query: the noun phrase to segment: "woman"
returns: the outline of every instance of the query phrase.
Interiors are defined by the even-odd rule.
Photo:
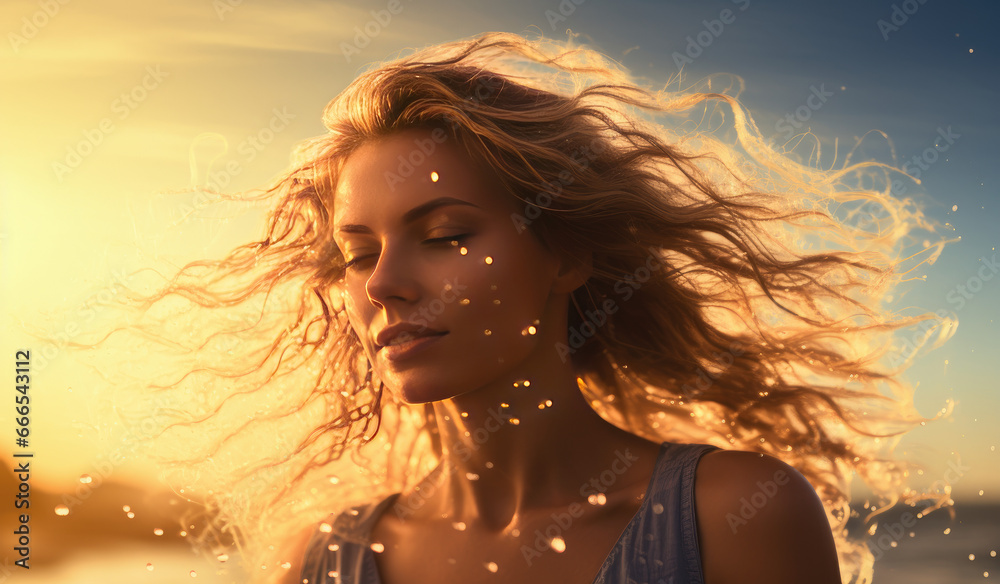
[[[419,52],[362,74],[325,111],[328,134],[305,145],[294,168],[268,192],[280,196],[264,239],[236,250],[223,261],[189,265],[145,306],[177,294],[206,307],[235,306],[262,297],[251,323],[224,332],[242,339],[269,339],[258,351],[241,342],[214,349],[229,364],[243,351],[243,369],[195,366],[195,372],[215,371],[216,385],[196,387],[202,407],[167,432],[219,420],[214,455],[192,454],[184,484],[211,488],[205,500],[226,522],[204,534],[233,531],[264,576],[288,582],[807,582],[841,582],[841,572],[869,577],[871,553],[846,533],[852,472],[889,502],[904,492],[905,465],[886,458],[879,436],[895,436],[923,421],[906,398],[909,387],[878,364],[892,330],[929,318],[892,319],[877,302],[894,285],[895,247],[914,226],[928,227],[920,212],[881,189],[859,188],[860,177],[887,180],[889,169],[869,164],[826,173],[798,164],[769,147],[733,96],[711,92],[651,93],[595,53],[493,33]],[[738,140],[734,146],[690,123],[712,103],[731,106]],[[872,233],[835,214],[859,203],[889,211],[894,229]],[[234,446],[242,436],[277,436],[285,442],[264,453]],[[255,399],[268,404],[248,416],[225,417],[232,403]],[[880,394],[877,382],[897,389],[897,400]],[[649,117],[675,116],[670,131]],[[182,396],[186,378],[163,386]],[[293,419],[282,431],[266,424]]]

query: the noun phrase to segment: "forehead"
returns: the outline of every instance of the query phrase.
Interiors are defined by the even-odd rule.
[[[346,159],[341,169],[334,194],[334,224],[354,223],[402,213],[415,206],[435,198],[446,196],[469,201],[483,208],[501,210],[507,207],[496,180],[488,177],[471,159],[454,138],[442,129],[409,129],[362,145]]]

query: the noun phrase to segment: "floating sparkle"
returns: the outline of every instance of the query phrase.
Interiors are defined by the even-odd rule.
[[[550,542],[551,548],[558,553],[564,552],[566,548],[566,543],[562,538],[557,536],[551,539]]]
[[[436,171],[432,171],[430,174],[430,178],[432,182],[437,182],[439,179],[439,175]]]
[[[55,514],[58,516],[68,516],[70,511],[67,505],[59,505],[55,507]]]
[[[374,553],[381,553],[383,552],[385,548],[383,544],[378,542],[373,542],[370,547]]]
[[[147,563],[146,567],[147,571],[153,571],[154,569],[154,565],[151,563]]]
[[[494,562],[489,562],[485,564],[486,568],[491,572],[496,573],[498,570],[498,565]]]
[[[163,529],[159,528],[155,528],[153,531],[154,535],[158,536],[162,536],[164,532]]]
[[[468,249],[464,246],[460,248],[459,253],[463,256],[468,254]]]
[[[493,259],[491,256],[487,256],[484,261],[488,265],[492,265],[493,263]]]
[[[92,478],[89,474],[84,474],[79,477],[79,482],[84,484],[88,484],[92,482]]]

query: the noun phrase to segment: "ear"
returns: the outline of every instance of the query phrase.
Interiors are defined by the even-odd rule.
[[[593,272],[593,257],[591,252],[582,252],[578,254],[566,254],[558,256],[558,269],[553,284],[553,292],[570,294],[584,284],[591,276]]]

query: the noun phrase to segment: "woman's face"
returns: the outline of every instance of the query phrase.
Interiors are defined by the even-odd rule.
[[[515,374],[534,352],[554,350],[548,336],[540,334],[553,314],[565,313],[568,294],[579,282],[569,284],[559,261],[527,230],[519,233],[511,215],[524,215],[523,204],[474,167],[464,150],[442,130],[411,129],[362,145],[344,163],[335,194],[334,230],[337,244],[348,265],[342,285],[346,311],[378,378],[410,404],[448,399]]]

